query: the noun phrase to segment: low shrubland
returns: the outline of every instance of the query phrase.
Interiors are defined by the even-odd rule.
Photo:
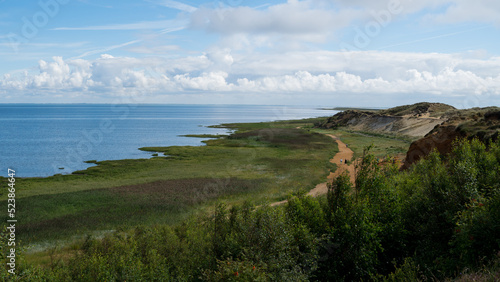
[[[78,246],[70,258],[55,260],[43,267],[34,267],[21,262],[16,279],[22,280],[87,281],[136,281],[140,280],[177,281],[205,280],[210,281],[304,281],[308,280],[331,281],[348,281],[373,280],[406,281],[480,278],[493,281],[500,279],[499,261],[500,257],[500,142],[486,145],[476,140],[456,142],[451,155],[442,156],[435,152],[413,166],[410,170],[401,172],[393,165],[380,166],[373,155],[365,154],[359,165],[354,188],[346,174],[338,177],[329,188],[327,196],[318,198],[300,195],[291,198],[285,205],[274,207],[255,207],[247,202],[229,206],[221,202],[215,205],[209,215],[194,217],[174,226],[158,225],[138,227],[132,230],[118,230],[101,238],[89,237]],[[5,279],[8,275],[3,269],[0,276]]]

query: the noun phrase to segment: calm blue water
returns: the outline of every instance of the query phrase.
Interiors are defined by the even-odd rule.
[[[42,177],[84,169],[92,165],[83,162],[89,160],[107,160],[149,158],[152,154],[138,150],[140,147],[155,146],[190,145],[197,146],[203,144],[199,138],[178,137],[187,134],[224,134],[228,130],[208,128],[205,126],[236,122],[250,122],[293,119],[333,115],[335,111],[327,111],[314,108],[287,106],[208,105],[94,105],[84,104],[62,105],[20,104],[0,104],[0,175],[6,176],[8,167],[16,170],[18,177]]]

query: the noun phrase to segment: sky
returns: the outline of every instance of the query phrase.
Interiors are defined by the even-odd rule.
[[[241,0],[185,1],[157,0],[46,0],[32,1],[0,0],[0,103],[172,103],[195,104],[251,104],[386,107],[425,101],[447,103],[459,108],[500,105],[500,0],[292,0],[284,1]]]

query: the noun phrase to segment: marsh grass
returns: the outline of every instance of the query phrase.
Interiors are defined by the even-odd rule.
[[[140,148],[159,155],[155,158],[96,162],[97,166],[68,175],[60,175],[44,178],[19,178],[17,184],[17,196],[18,237],[26,246],[64,240],[105,230],[130,229],[140,225],[175,224],[194,214],[206,212],[217,201],[223,201],[231,205],[250,201],[258,205],[286,199],[289,195],[312,189],[317,184],[323,181],[329,171],[329,160],[337,151],[336,143],[329,137],[297,127],[312,126],[316,119],[286,122],[246,124],[228,126],[238,132],[232,136],[205,141],[207,146],[181,146]],[[6,194],[0,196],[6,207]]]
[[[217,135],[211,134],[188,134],[184,135],[179,135],[179,137],[183,137],[200,138],[220,138],[228,136],[229,135],[219,134],[215,134]]]
[[[187,213],[195,206],[205,204],[221,196],[232,194],[242,194],[250,192],[258,192],[260,187],[265,185],[264,179],[238,179],[234,178],[226,179],[196,178],[198,179],[184,179],[157,181],[152,183],[132,185],[67,193],[26,197],[19,200],[19,206],[29,206],[31,211],[20,211],[18,216],[26,223],[21,224],[18,229],[20,237],[23,241],[34,242],[43,239],[59,240],[74,235],[79,235],[96,230],[105,230],[128,226],[177,223],[176,215]],[[35,209],[36,213],[30,212]]]
[[[21,266],[21,281],[148,281],[152,280],[177,281],[205,280],[212,281],[268,281],[407,281],[456,279],[460,281],[497,281],[499,277],[498,229],[499,217],[498,176],[487,172],[498,171],[500,143],[492,144],[489,151],[479,140],[460,142],[446,160],[434,152],[407,171],[399,171],[395,165],[380,166],[373,154],[364,154],[354,188],[347,173],[334,180],[326,197],[313,198],[304,194],[337,166],[327,161],[336,151],[335,141],[321,133],[336,134],[358,154],[363,152],[368,143],[377,154],[385,154],[397,145],[408,144],[402,140],[339,130],[310,130],[287,124],[260,124],[238,129],[232,137],[208,141],[205,147],[142,148],[147,151],[161,152],[169,156],[150,159],[101,162],[97,167],[68,176],[61,176],[45,179],[21,179],[19,187],[30,186],[29,192],[20,190],[20,206],[29,208],[19,210],[20,226],[17,230],[29,242],[49,241],[46,248],[25,257],[27,262],[41,268]],[[292,195],[286,204],[274,208],[264,204]],[[67,190],[43,190],[58,181],[66,185]],[[98,188],[93,186],[98,181],[114,185]],[[131,183],[131,173],[137,173],[138,183]],[[80,232],[78,241],[67,240]],[[4,268],[2,278],[10,278]]]

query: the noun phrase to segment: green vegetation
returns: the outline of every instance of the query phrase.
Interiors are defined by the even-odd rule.
[[[440,156],[436,151],[406,171],[399,171],[395,164],[380,165],[377,159],[405,153],[409,145],[407,140],[391,136],[313,128],[320,118],[294,121],[221,125],[235,131],[231,135],[206,141],[207,146],[197,147],[184,146],[140,148],[159,156],[149,159],[96,162],[97,166],[69,175],[59,175],[47,178],[18,179],[16,186],[16,217],[20,219],[16,226],[17,252],[17,276],[9,276],[5,268],[0,268],[0,279],[24,281],[193,281],[291,281],[409,281],[457,279],[461,281],[479,278],[494,282],[500,278],[500,141],[486,145],[477,140],[457,142],[450,156]],[[338,167],[328,161],[337,151],[336,141],[324,134],[335,134],[353,150],[358,161],[356,185],[352,186],[348,174],[343,174],[330,185],[327,195],[316,198],[306,197],[306,192],[325,180],[327,174]],[[0,260],[5,261],[8,235],[4,227],[0,239]],[[266,205],[287,198],[287,203],[272,208]],[[2,205],[7,206],[7,195],[2,194]]]
[[[458,125],[456,130],[464,136],[473,136],[487,142],[489,140],[496,140],[499,135],[498,130],[500,127],[500,109],[497,107],[491,107],[487,108],[476,108],[454,112],[449,114],[449,122],[454,123]]]
[[[310,190],[325,179],[330,167],[329,160],[337,151],[336,143],[330,137],[296,128],[298,124],[308,124],[307,121],[248,124],[238,127],[238,133],[232,136],[207,141],[207,146],[194,147],[182,146],[151,148],[141,148],[153,152],[156,157],[149,159],[126,160],[97,162],[97,166],[68,175],[61,175],[45,178],[17,179],[16,204],[20,207],[15,214],[19,219],[17,237],[26,246],[35,246],[37,250],[47,245],[65,244],[88,234],[99,234],[120,228],[129,229],[138,225],[177,224],[191,215],[202,214],[217,200],[222,200],[231,205],[249,200],[258,205],[286,199],[290,195]],[[0,198],[6,207],[7,196],[5,192]]]
[[[407,137],[401,138],[391,135],[387,135],[379,134],[358,132],[343,130],[314,129],[314,132],[326,134],[332,134],[340,138],[354,153],[354,158],[356,159],[362,156],[365,149],[371,145],[371,153],[378,158],[383,158],[406,154],[410,144]]]
[[[179,135],[182,137],[200,138],[220,138],[225,137],[228,135],[224,135],[216,134],[218,135],[208,134],[188,134],[186,135]]]
[[[279,121],[271,123],[263,122],[265,123],[232,123],[210,126],[212,128],[226,128],[230,129],[237,130],[237,132],[241,132],[265,128],[277,128],[275,127],[284,128],[297,129],[295,128],[308,129],[313,128],[315,123],[322,122],[326,119],[319,116],[319,118],[312,118],[297,120]]]
[[[160,225],[138,227],[133,230],[121,230],[105,235],[102,239],[89,237],[77,247],[70,258],[53,259],[46,267],[33,267],[21,262],[18,271],[20,280],[89,281],[187,280],[226,281],[305,281],[309,280],[326,281],[407,281],[482,278],[494,281],[500,279],[500,184],[497,173],[500,169],[500,142],[489,144],[489,148],[477,140],[456,143],[451,155],[444,157],[435,152],[415,165],[408,171],[400,172],[395,165],[379,166],[374,155],[366,154],[360,163],[355,188],[351,184],[347,173],[338,177],[330,187],[326,197],[314,198],[301,195],[293,197],[284,206],[256,208],[247,202],[230,206],[219,202],[209,215],[194,217],[174,226]],[[289,143],[275,144],[268,140],[270,146],[289,147]],[[0,274],[4,280],[7,275],[4,268]],[[134,193],[133,188],[125,193]]]
[[[421,102],[423,103],[418,103],[410,105],[406,105],[395,107],[385,110],[380,111],[379,113],[385,115],[401,116],[408,115],[417,115],[426,113],[430,113],[431,116],[441,115],[447,112],[455,110],[455,108],[449,105],[444,104],[440,103],[435,103]]]

